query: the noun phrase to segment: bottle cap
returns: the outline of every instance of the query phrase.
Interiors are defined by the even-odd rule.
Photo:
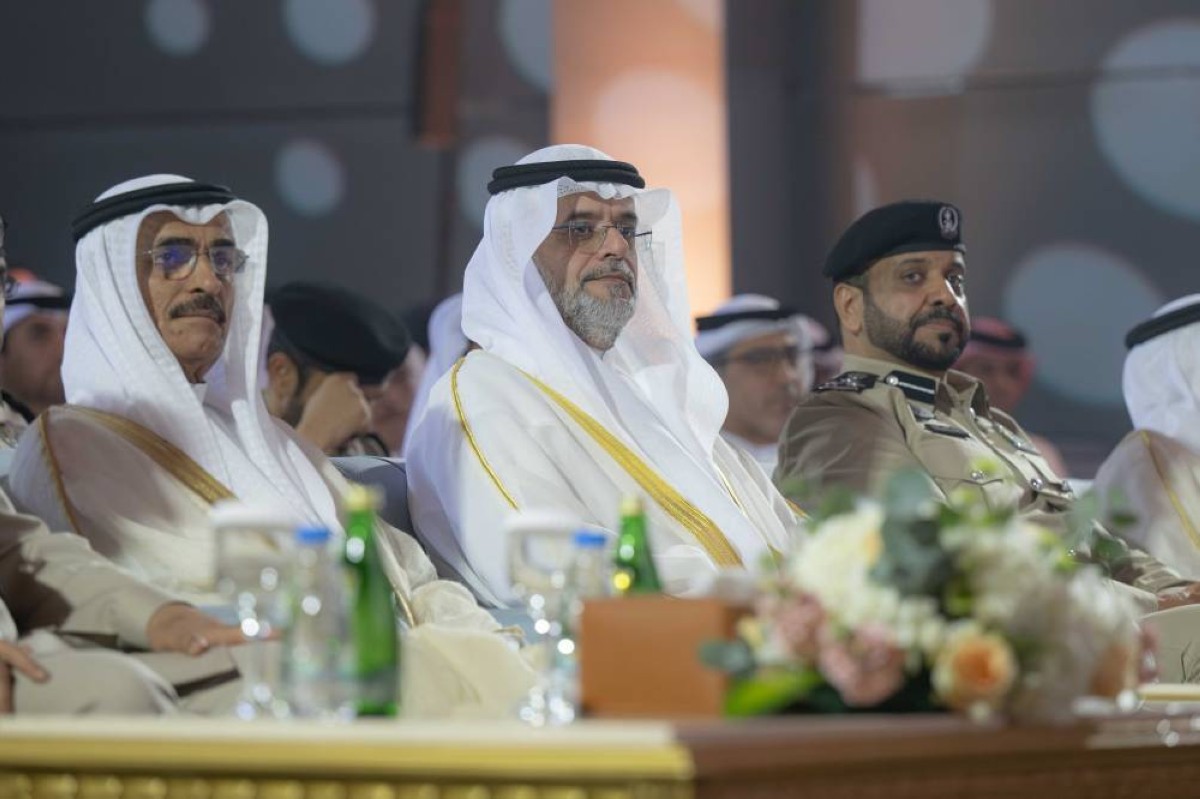
[[[302,545],[318,545],[327,543],[330,540],[331,534],[328,528],[320,526],[306,526],[297,528],[295,536],[296,543]]]
[[[621,502],[619,512],[622,517],[637,515],[643,513],[643,503],[639,496],[631,494],[624,497]]]
[[[344,499],[344,504],[347,512],[355,512],[369,509],[378,510],[382,504],[382,494],[377,487],[358,484],[352,484],[346,493]]]
[[[604,548],[608,540],[608,536],[601,532],[586,528],[582,528],[575,531],[573,535],[573,542],[576,547],[586,549],[600,549]]]

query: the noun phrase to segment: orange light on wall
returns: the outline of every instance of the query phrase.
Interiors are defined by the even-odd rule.
[[[724,7],[721,0],[609,0],[601,5],[589,0],[554,0],[553,13],[555,89],[551,100],[551,140],[556,143],[578,143],[597,147],[613,157],[635,164],[651,186],[672,189],[681,207],[690,300],[694,314],[707,313],[729,295],[731,285],[727,137],[724,67]]]

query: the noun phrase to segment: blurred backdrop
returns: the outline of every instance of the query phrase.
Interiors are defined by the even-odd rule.
[[[160,0],[2,2],[0,6],[0,213],[9,221],[9,261],[61,283],[74,282],[70,218],[104,188],[128,177],[165,170],[228,185],[263,208],[271,223],[270,283],[328,278],[388,300],[397,310],[455,292],[481,229],[489,171],[551,141],[584,141],[637,164],[651,183],[677,189],[684,210],[692,297],[696,312],[707,311],[731,292],[766,292],[830,323],[829,285],[818,276],[825,251],[852,217],[873,205],[910,196],[952,200],[964,210],[973,314],[1002,315],[1027,333],[1038,359],[1036,385],[1017,415],[1030,428],[1059,442],[1077,474],[1087,475],[1129,426],[1119,391],[1123,332],[1168,299],[1196,291],[1192,260],[1200,245],[1200,10],[1192,0],[617,0]]]

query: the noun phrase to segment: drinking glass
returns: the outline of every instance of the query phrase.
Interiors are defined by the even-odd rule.
[[[242,674],[242,691],[234,713],[240,718],[283,717],[288,715],[287,703],[280,690],[282,675],[282,648],[275,641],[287,625],[290,605],[288,598],[292,522],[270,511],[240,505],[213,511],[216,552],[214,574],[217,589],[226,604],[226,610],[250,642],[238,658]]]
[[[570,627],[572,598],[569,581],[573,555],[573,532],[580,524],[573,518],[556,513],[536,511],[521,511],[510,516],[505,525],[510,576],[514,591],[521,599],[531,620],[535,637],[525,649],[538,672],[538,679],[517,711],[521,719],[535,726],[564,724],[573,721],[576,715],[575,643]]]

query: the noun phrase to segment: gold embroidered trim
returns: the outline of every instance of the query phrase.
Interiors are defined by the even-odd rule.
[[[622,442],[592,417],[566,397],[533,376],[523,372],[526,377],[557,404],[599,444],[638,484],[658,505],[696,537],[714,563],[724,566],[743,566],[742,560],[715,523],[674,489]]]
[[[236,498],[233,492],[217,480],[183,451],[170,442],[143,426],[126,418],[91,408],[76,406],[65,406],[70,410],[91,418],[124,438],[142,450],[154,463],[168,472],[210,505],[220,500]]]
[[[451,391],[457,417],[468,443],[482,467],[511,509],[518,510],[518,504],[512,496],[506,489],[479,447],[464,411],[458,387],[458,374],[465,360],[465,356],[457,361],[451,371]]]
[[[1171,485],[1155,451],[1150,437],[1146,431],[1142,430],[1139,434],[1150,456],[1156,472],[1183,526],[1194,546],[1200,549],[1200,536]]]
[[[793,513],[796,518],[801,520],[809,518],[807,513],[798,505],[791,500],[785,497],[784,500]]]
[[[37,422],[41,436],[43,454],[46,459],[60,502],[75,533],[82,535],[82,531],[74,508],[67,495],[60,466],[51,442],[48,425],[50,414],[56,410],[52,408],[43,412],[39,417]]]

